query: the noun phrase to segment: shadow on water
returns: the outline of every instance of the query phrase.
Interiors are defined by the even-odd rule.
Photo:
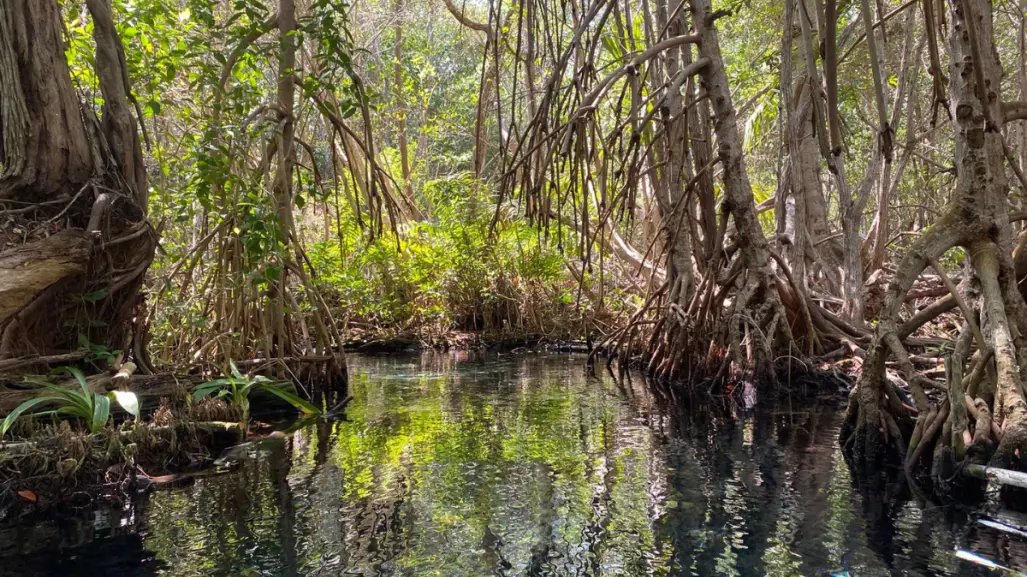
[[[346,421],[320,423],[263,446],[233,474],[199,479],[193,487],[154,493],[123,510],[88,511],[65,519],[0,521],[0,575],[441,575],[445,576],[746,575],[993,575],[984,559],[1022,570],[1027,569],[1027,538],[969,511],[916,503],[901,484],[855,487],[835,442],[843,415],[837,400],[779,401],[775,407],[744,411],[731,399],[681,398],[670,408],[654,400],[643,383],[586,377],[582,356],[450,355],[354,357],[351,368],[353,401]],[[1027,525],[1027,521],[1002,517],[1003,523]]]

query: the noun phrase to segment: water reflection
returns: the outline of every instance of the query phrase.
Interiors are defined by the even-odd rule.
[[[886,488],[894,498],[869,498],[883,493],[854,487],[835,442],[842,415],[835,401],[741,414],[726,400],[720,405],[679,398],[670,411],[652,399],[641,382],[618,385],[606,378],[586,378],[581,357],[430,355],[415,357],[354,358],[351,369],[353,401],[346,422],[323,422],[266,446],[236,474],[202,479],[188,489],[156,493],[123,516],[120,534],[58,555],[38,553],[49,546],[42,540],[33,555],[0,559],[0,575],[38,574],[283,575],[595,576],[600,575],[991,575],[991,570],[955,556],[959,547],[1009,566],[1024,567],[1024,540],[966,518],[957,511],[917,505],[901,497],[901,487]],[[114,561],[97,573],[101,558]]]

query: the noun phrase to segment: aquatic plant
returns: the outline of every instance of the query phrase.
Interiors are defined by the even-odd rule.
[[[51,378],[63,374],[69,374],[75,378],[82,391],[65,388],[49,380],[36,376],[26,377],[26,381],[44,387],[41,395],[25,401],[8,414],[0,427],[0,438],[7,433],[20,416],[37,407],[50,405],[57,408],[30,414],[32,416],[54,415],[70,417],[82,420],[91,434],[99,432],[109,420],[110,412],[110,403],[112,399],[138,420],[139,414],[138,399],[134,393],[123,391],[115,391],[106,395],[90,391],[85,375],[76,367],[61,367],[49,373]]]
[[[241,421],[245,424],[249,419],[249,395],[256,390],[268,392],[282,399],[307,416],[312,416],[321,414],[323,410],[296,394],[294,385],[292,391],[285,388],[286,383],[272,380],[265,376],[243,374],[232,360],[230,363],[230,376],[223,377],[202,383],[194,389],[192,397],[195,402],[211,396],[215,398],[225,398],[241,411]]]

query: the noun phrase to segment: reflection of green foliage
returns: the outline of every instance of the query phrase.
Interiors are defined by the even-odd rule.
[[[620,445],[614,433],[632,413],[604,388],[593,389],[580,380],[570,389],[558,373],[541,379],[506,375],[481,390],[470,375],[396,377],[372,380],[364,373],[354,372],[351,381],[352,402],[347,421],[336,423],[330,447],[322,447],[314,429],[297,433],[289,478],[297,502],[295,522],[314,531],[296,563],[316,566],[322,552],[348,551],[350,567],[369,567],[374,558],[365,539],[375,540],[379,548],[395,547],[390,539],[403,539],[392,563],[411,574],[476,575],[489,573],[488,533],[502,536],[502,556],[522,573],[538,544],[547,542],[556,555],[598,555],[597,562],[626,566],[638,561],[640,548],[655,541],[644,495],[654,469],[646,450]],[[173,560],[175,575],[208,574],[218,569],[264,566],[258,557],[282,550],[280,544],[266,549],[262,540],[279,538],[262,524],[253,527],[253,519],[280,519],[282,502],[267,502],[269,486],[266,460],[258,460],[222,483],[204,482],[190,499],[160,493],[148,518],[153,538],[149,545],[164,559]],[[599,548],[588,534],[601,524],[636,536],[611,539]],[[392,511],[398,526],[379,536],[359,533],[366,522],[386,523],[385,511]],[[205,550],[223,552],[206,558],[173,552],[186,542],[205,542]],[[330,526],[339,527],[338,542],[320,542]],[[317,464],[314,454],[327,448],[325,464]],[[602,511],[595,508],[596,499],[605,504]]]
[[[681,418],[660,413],[636,398],[626,402],[609,381],[590,379],[556,361],[527,361],[423,367],[393,358],[355,360],[347,422],[318,422],[243,464],[237,473],[202,480],[187,491],[154,493],[147,512],[147,546],[174,576],[238,574],[252,570],[266,574],[493,575],[505,561],[508,575],[820,575],[847,570],[863,575],[890,575],[867,545],[857,496],[835,440],[841,416],[829,407],[785,415],[769,413],[735,421],[713,417]],[[924,523],[932,540],[944,534],[912,505],[903,522]],[[952,567],[949,542],[936,548],[938,568]]]

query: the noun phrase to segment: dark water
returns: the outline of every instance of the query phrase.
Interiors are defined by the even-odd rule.
[[[581,357],[429,355],[351,359],[353,401],[348,410],[349,421],[308,428],[261,448],[234,474],[200,479],[190,488],[152,493],[144,502],[115,511],[92,511],[75,518],[26,526],[0,522],[0,575],[366,575],[429,576],[770,575],[1009,575],[957,557],[960,548],[1009,567],[1027,567],[1026,539],[981,525],[978,514],[928,505],[854,487],[835,442],[842,415],[836,400],[811,406],[785,402],[747,415],[723,402],[717,410],[681,398],[672,412],[651,397],[641,382],[619,386],[607,378],[586,378]]]

